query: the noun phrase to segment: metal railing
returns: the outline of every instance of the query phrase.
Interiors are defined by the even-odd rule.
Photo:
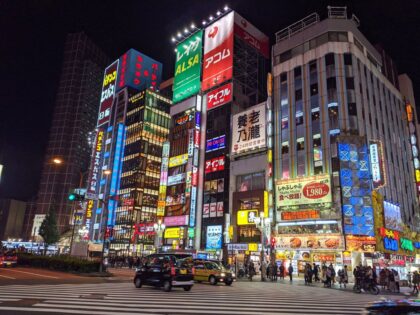
[[[276,37],[276,43],[281,42],[279,41],[285,40],[298,33],[302,31],[308,27],[319,22],[320,18],[318,14],[317,13],[313,13],[298,21],[279,31],[275,33]]]

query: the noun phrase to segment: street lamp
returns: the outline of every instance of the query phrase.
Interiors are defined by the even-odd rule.
[[[159,253],[160,241],[161,236],[166,226],[162,222],[160,218],[157,223],[153,224],[155,225],[153,226],[156,233],[157,239],[157,244],[156,248],[158,254]]]
[[[63,160],[57,157],[55,158],[53,158],[52,161],[53,163],[58,165],[63,163]]]
[[[261,281],[265,281],[266,267],[264,263],[265,261],[264,237],[265,232],[268,226],[269,228],[271,224],[271,219],[269,218],[265,218],[264,216],[264,212],[260,212],[260,216],[254,219],[254,223],[255,223],[257,228],[261,231],[261,267],[262,271],[261,277]]]

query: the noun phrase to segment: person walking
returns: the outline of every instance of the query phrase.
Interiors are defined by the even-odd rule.
[[[249,280],[252,281],[252,279],[256,272],[255,271],[255,267],[253,262],[251,260],[248,267],[248,272]]]
[[[277,280],[278,274],[277,276],[278,271],[278,267],[276,262],[274,262],[273,265],[273,281],[277,281]]]
[[[279,268],[280,274],[280,279],[283,279],[284,281],[284,275],[285,269],[283,263],[284,262],[282,262]]]
[[[332,272],[330,267],[327,267],[326,272],[326,287],[331,288],[332,276]]]
[[[329,267],[331,274],[331,280],[332,284],[335,284],[335,279],[336,273],[334,267],[332,263],[330,263]],[[331,288],[331,285],[330,286]]]
[[[394,276],[395,282],[395,286],[398,294],[399,292],[400,294],[400,278],[399,274],[397,270],[393,269]]]
[[[340,288],[342,288],[342,284],[346,289],[346,284],[348,281],[347,267],[345,264],[344,268],[339,270],[338,273],[339,284]]]
[[[315,282],[319,282],[320,278],[319,280],[319,269],[318,265],[314,264],[313,270],[314,280]]]
[[[420,282],[420,273],[419,275],[418,271],[414,271],[412,279],[413,290],[412,294],[414,295],[419,293],[418,287]]]
[[[411,288],[412,286],[412,277],[413,279],[412,274],[409,270],[409,272],[407,274],[408,287]]]
[[[289,276],[290,280],[291,283],[292,281],[292,275],[294,270],[290,262],[288,269]]]

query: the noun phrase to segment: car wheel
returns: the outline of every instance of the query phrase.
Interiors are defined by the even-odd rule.
[[[212,285],[216,285],[217,284],[217,280],[214,276],[210,276],[209,279],[210,284]]]
[[[190,291],[192,287],[193,286],[188,286],[183,288],[185,292],[186,291]]]
[[[141,288],[142,286],[142,282],[140,278],[141,277],[138,277],[136,278],[134,283],[136,288]]]
[[[165,281],[163,285],[163,288],[165,292],[170,292],[171,290],[171,285],[170,281]]]
[[[234,280],[227,280],[226,279],[225,284],[228,286],[232,285],[233,281]]]

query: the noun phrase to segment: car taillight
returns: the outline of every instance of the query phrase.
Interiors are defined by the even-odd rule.
[[[195,268],[193,266],[191,270],[192,271],[192,275],[195,275]]]
[[[176,275],[176,271],[175,267],[171,267],[171,276],[175,276]]]

